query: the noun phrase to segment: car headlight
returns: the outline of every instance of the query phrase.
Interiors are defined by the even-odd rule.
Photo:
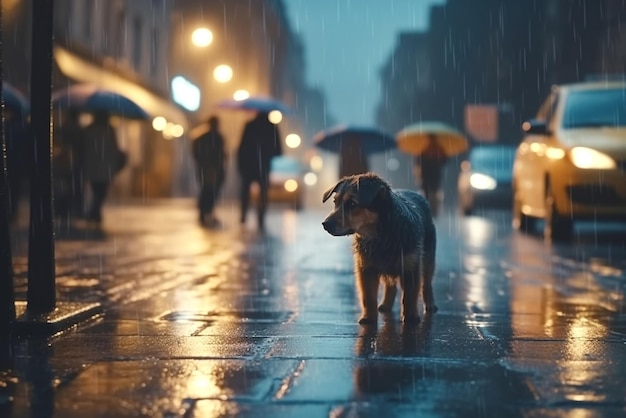
[[[570,158],[572,162],[577,168],[586,169],[612,169],[616,168],[617,164],[610,156],[593,149],[585,147],[574,147],[570,152]]]
[[[470,184],[474,189],[483,190],[492,190],[496,188],[497,184],[496,180],[488,175],[477,173],[473,173],[470,177]]]

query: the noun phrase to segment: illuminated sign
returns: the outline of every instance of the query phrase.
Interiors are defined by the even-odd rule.
[[[198,87],[182,76],[177,76],[172,79],[171,84],[172,97],[175,102],[190,111],[195,111],[199,109],[201,95]]]

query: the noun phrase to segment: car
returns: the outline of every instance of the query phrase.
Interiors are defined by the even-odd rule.
[[[549,240],[567,240],[572,237],[574,224],[576,220],[617,221],[626,220],[626,81],[592,81],[554,86],[534,118],[523,123],[524,138],[517,148],[513,166],[513,228],[530,230],[538,218],[544,221],[543,236]]]
[[[268,202],[286,204],[297,210],[303,209],[304,195],[304,181],[303,183],[304,168],[303,164],[295,157],[282,155],[273,158],[271,162],[270,179],[270,183],[268,193]],[[254,203],[257,203],[259,198],[259,191],[258,186],[255,182],[251,189],[251,198]]]
[[[469,151],[468,158],[461,163],[457,187],[459,209],[462,214],[467,215],[474,213],[476,209],[489,208],[510,208],[512,200],[512,189],[511,184],[513,160],[516,152],[516,145],[494,144],[475,146]]]

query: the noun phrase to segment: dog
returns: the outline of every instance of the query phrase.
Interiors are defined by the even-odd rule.
[[[362,313],[359,324],[377,324],[378,312],[387,313],[392,311],[398,283],[402,290],[402,322],[407,323],[419,323],[418,300],[421,291],[425,313],[433,313],[437,311],[433,295],[432,282],[435,270],[436,246],[436,230],[428,201],[419,193],[409,190],[394,189],[378,175],[370,172],[341,178],[339,182],[324,193],[322,202],[326,202],[334,193],[334,209],[322,222],[323,228],[333,236],[354,235],[353,248],[356,280],[361,299]],[[378,306],[378,288],[381,281],[385,284],[382,302]]]

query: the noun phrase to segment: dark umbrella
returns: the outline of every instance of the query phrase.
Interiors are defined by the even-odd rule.
[[[52,98],[53,105],[60,108],[81,110],[87,112],[104,112],[130,119],[136,119],[145,120],[150,118],[148,113],[136,103],[124,95],[90,84],[76,84],[53,93]]]
[[[351,141],[357,141],[362,148],[365,154],[370,154],[382,152],[396,148],[396,142],[392,135],[373,127],[365,127],[346,125],[340,125],[327,130],[318,132],[314,137],[314,142],[317,147],[324,150],[336,153],[340,153],[346,142]]]
[[[7,107],[12,109],[17,112],[24,114],[29,113],[30,109],[30,103],[27,97],[15,87],[3,80],[2,85],[2,97],[4,102]]]
[[[279,100],[268,96],[252,96],[241,100],[229,99],[220,101],[217,105],[218,107],[223,109],[244,110],[248,110],[260,112],[269,112],[277,110],[285,114],[291,113],[292,109],[288,106]]]

